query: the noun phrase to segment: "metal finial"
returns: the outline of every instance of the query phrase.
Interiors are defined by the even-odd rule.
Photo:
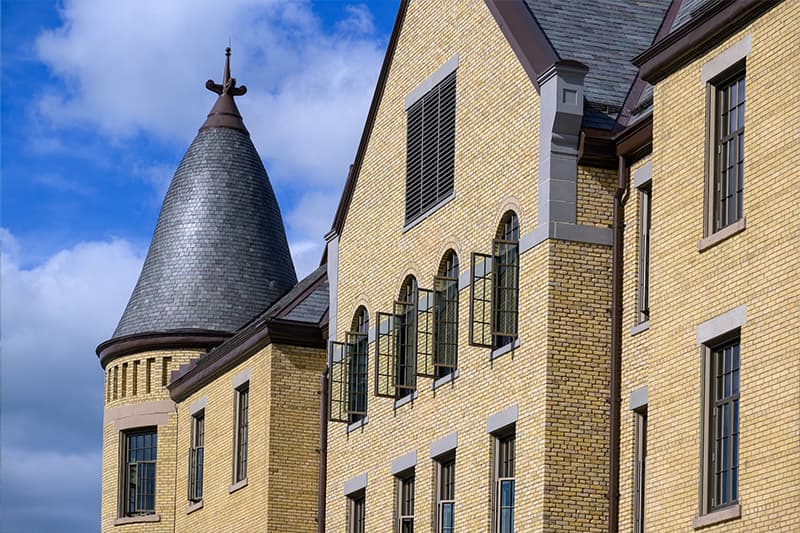
[[[223,77],[222,84],[216,84],[213,80],[209,80],[205,83],[207,89],[220,95],[240,96],[245,94],[247,90],[246,86],[237,87],[235,78],[231,77],[230,72],[230,61],[231,49],[229,45],[225,50],[226,59]]]

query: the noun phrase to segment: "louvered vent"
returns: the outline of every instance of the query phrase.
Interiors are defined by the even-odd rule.
[[[452,193],[454,180],[455,116],[456,88],[456,72],[454,71],[427,93],[408,109],[406,199],[406,224],[415,220],[440,201]]]

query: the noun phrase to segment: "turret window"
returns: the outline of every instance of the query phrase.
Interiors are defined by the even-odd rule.
[[[189,475],[189,494],[188,499],[193,502],[201,501],[203,497],[203,480],[204,458],[204,432],[205,419],[204,410],[192,415],[191,420],[191,441],[189,462],[190,466]]]
[[[122,484],[122,498],[124,509],[123,515],[127,517],[153,514],[155,511],[156,470],[157,448],[157,432],[155,428],[125,432],[125,447],[124,451],[125,463]]]

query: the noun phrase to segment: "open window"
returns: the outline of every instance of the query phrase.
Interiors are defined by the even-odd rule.
[[[433,302],[434,313],[433,317],[434,329],[434,354],[434,377],[439,378],[444,377],[454,372],[457,367],[458,335],[458,295],[459,272],[458,257],[453,250],[448,250],[441,261],[437,276],[434,277]]]

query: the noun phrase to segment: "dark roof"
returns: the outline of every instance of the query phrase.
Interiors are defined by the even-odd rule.
[[[682,0],[676,17],[672,25],[671,31],[674,31],[681,27],[690,21],[697,12],[708,5],[717,2],[717,0]]]
[[[200,130],[182,160],[169,187],[140,277],[113,337],[185,329],[234,332],[289,291],[296,283],[296,276],[289,250],[280,211],[263,164],[248,134],[237,129],[213,127]]]
[[[670,0],[524,0],[554,48],[560,59],[580,61],[589,67],[589,72],[585,78],[584,93],[587,104],[585,108],[584,127],[607,128],[612,127],[637,73],[637,68],[630,63],[631,59],[650,46],[670,4]]]
[[[327,276],[327,265],[323,264],[296,285],[285,295],[272,305],[260,318],[280,317],[286,319],[301,322],[319,324],[323,318],[329,306],[329,288]]]

